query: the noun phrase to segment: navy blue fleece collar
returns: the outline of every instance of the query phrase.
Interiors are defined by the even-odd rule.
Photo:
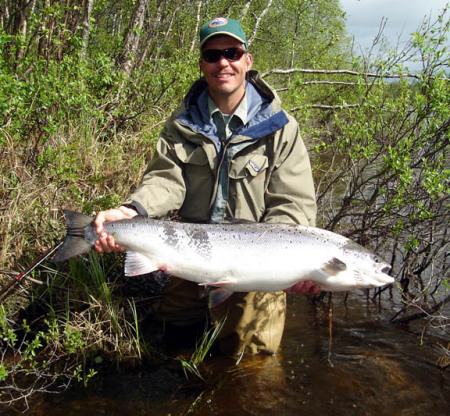
[[[240,129],[235,132],[234,136],[239,135],[248,137],[254,140],[272,133],[283,127],[288,123],[288,119],[284,111],[274,112],[269,99],[261,95],[252,83],[247,83],[246,90],[247,95],[248,117],[248,123]],[[197,132],[203,134],[211,139],[216,145],[219,151],[222,147],[217,134],[217,129],[208,110],[208,97],[207,84],[203,79],[194,84],[187,96],[185,101],[186,109],[177,118],[180,122],[188,126]]]

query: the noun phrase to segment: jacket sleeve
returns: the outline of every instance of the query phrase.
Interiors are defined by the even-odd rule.
[[[157,143],[155,153],[139,185],[124,204],[133,206],[141,215],[145,215],[151,217],[161,217],[165,216],[170,212],[180,208],[184,200],[185,194],[185,185],[181,163],[177,157],[174,150],[174,144],[169,131],[166,125],[161,134]]]
[[[306,147],[300,135],[298,124],[290,115],[290,122],[280,131],[279,146],[265,196],[265,214],[262,222],[277,223],[288,223],[315,226],[316,216],[316,203],[314,186],[310,162]]]

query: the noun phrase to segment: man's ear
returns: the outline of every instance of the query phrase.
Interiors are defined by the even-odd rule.
[[[246,61],[247,71],[249,71],[252,67],[253,63],[253,59],[252,55],[248,53],[247,55],[246,53]]]

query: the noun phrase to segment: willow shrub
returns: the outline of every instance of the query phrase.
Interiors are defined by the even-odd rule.
[[[448,245],[450,196],[449,131],[450,109],[449,105],[450,89],[448,80],[438,67],[428,67],[416,80],[406,79],[395,82],[387,82],[381,78],[366,85],[361,105],[353,108],[344,108],[335,114],[323,129],[315,128],[319,138],[312,141],[315,158],[320,162],[315,166],[320,222],[326,228],[343,232],[363,244],[371,247],[382,253],[393,266],[393,274],[397,279],[406,304],[405,310],[418,304],[437,322],[440,329],[448,328],[448,317],[436,308],[448,297],[448,256],[446,252]]]

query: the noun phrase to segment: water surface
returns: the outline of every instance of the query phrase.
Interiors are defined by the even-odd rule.
[[[244,356],[238,365],[233,359],[217,356],[209,357],[201,370],[206,382],[187,381],[184,375],[173,366],[154,368],[139,368],[134,371],[103,373],[96,377],[87,390],[76,388],[59,395],[48,395],[31,405],[28,415],[63,416],[106,415],[290,415],[450,415],[450,374],[439,370],[434,363],[444,353],[440,346],[448,343],[444,335],[427,333],[421,343],[424,320],[401,326],[389,325],[388,320],[399,308],[385,300],[382,305],[368,300],[363,292],[355,292],[344,301],[344,295],[333,295],[332,322],[332,336],[330,340],[329,308],[328,303],[313,305],[304,297],[289,296],[287,325],[280,352],[273,356]],[[7,410],[1,414],[16,414]]]

